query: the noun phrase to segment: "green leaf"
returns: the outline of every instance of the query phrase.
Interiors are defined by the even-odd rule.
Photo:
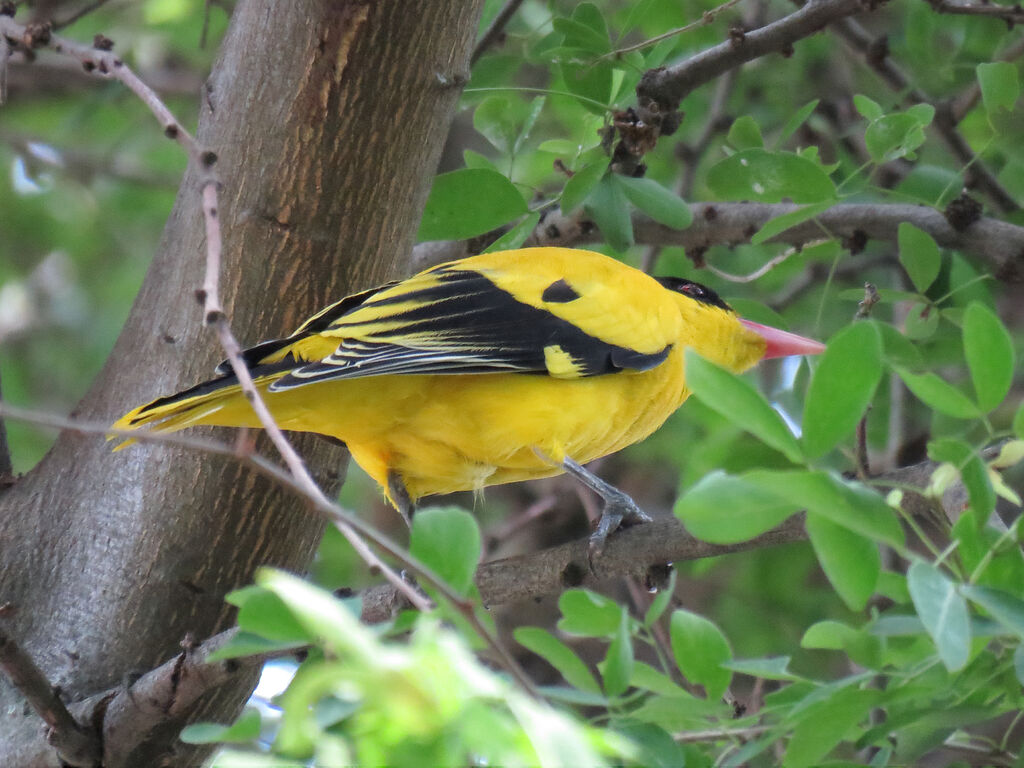
[[[616,177],[629,201],[655,221],[669,227],[680,230],[690,227],[693,217],[689,205],[677,195],[651,179],[626,177],[620,175]]]
[[[503,175],[487,169],[462,169],[436,176],[426,205],[417,238],[421,241],[468,238],[485,233],[527,213],[527,207],[516,187]]]
[[[971,633],[967,605],[954,583],[932,564],[917,559],[908,570],[908,586],[914,606],[926,630],[936,645],[941,661],[951,673],[965,668],[969,658]]]
[[[490,159],[483,155],[470,149],[466,149],[463,153],[463,160],[466,167],[473,169],[485,169],[500,173],[496,165]]]
[[[586,2],[576,5],[570,18],[556,16],[552,21],[553,27],[564,35],[563,43],[566,47],[579,48],[595,54],[602,54],[610,51],[610,42],[607,24],[602,13],[598,7],[592,3]]]
[[[1016,65],[1009,62],[999,61],[978,64],[976,70],[985,109],[991,115],[1001,109],[1012,110],[1020,94],[1020,87]]]
[[[685,353],[687,387],[704,403],[738,426],[750,432],[767,444],[778,450],[794,463],[802,462],[802,455],[798,442],[781,417],[757,390],[745,380],[717,366],[701,357],[691,347]]]
[[[930,235],[909,223],[903,221],[898,228],[898,244],[900,261],[917,290],[922,293],[926,291],[938,276],[941,266],[941,257],[938,246]]]
[[[677,577],[677,572],[673,567],[670,571],[668,584],[660,587],[657,594],[645,614],[643,622],[645,626],[650,627],[660,619],[664,612],[670,604],[675,592]]]
[[[378,652],[379,643],[373,631],[361,624],[358,618],[344,602],[338,599],[325,589],[315,586],[292,574],[271,568],[260,568],[255,575],[257,585],[272,593],[282,601],[307,634],[312,637],[335,653],[343,651],[357,660],[371,657]]]
[[[728,687],[733,673],[721,665],[731,659],[732,654],[727,640],[715,624],[700,615],[679,608],[672,614],[670,624],[670,638],[674,656],[678,667],[689,681],[703,686],[710,701],[718,700]]]
[[[824,701],[816,702],[809,713],[794,729],[782,763],[785,768],[802,768],[820,763],[843,739],[853,728],[865,718],[877,699],[877,694],[873,691],[847,687],[838,690]]]
[[[803,445],[807,456],[814,459],[822,456],[852,434],[871,401],[882,375],[882,346],[878,330],[872,323],[858,322],[844,328],[830,340],[813,375],[808,392],[803,417]]]
[[[799,507],[806,509],[809,515],[819,515],[841,526],[870,539],[898,548],[903,545],[903,530],[893,511],[878,494],[858,484],[846,482],[832,473],[794,470],[765,473],[759,480],[760,484],[786,498]]]
[[[696,697],[692,697],[685,689],[678,685],[668,676],[642,661],[636,660],[633,666],[633,673],[630,681],[630,685],[667,696],[686,698],[691,698],[696,702]]]
[[[218,648],[207,656],[208,661],[216,661],[270,653],[305,647],[306,643],[294,641],[288,642],[274,641],[251,632],[239,631],[229,639],[227,643]]]
[[[179,736],[182,742],[192,744],[234,743],[251,742],[260,736],[261,718],[259,711],[254,708],[247,707],[235,722],[228,726],[211,723],[195,723],[184,728]]]
[[[627,611],[621,611],[619,627],[609,647],[602,666],[602,674],[604,682],[605,693],[610,697],[620,696],[628,689],[634,660],[629,617]]]
[[[1019,683],[1024,687],[1024,645],[1019,645],[1015,650],[1013,658],[1015,674]]]
[[[237,623],[239,627],[247,632],[277,643],[301,645],[309,644],[315,639],[294,616],[285,603],[276,594],[257,586],[249,586],[227,594],[225,601],[238,607]]]
[[[540,212],[534,212],[529,214],[508,231],[486,248],[484,252],[488,253],[519,248],[533,232],[540,220]]]
[[[556,669],[569,684],[583,691],[598,694],[602,691],[588,668],[572,649],[544,629],[537,627],[518,627],[513,633],[515,640],[521,645],[544,659]]]
[[[512,154],[519,153],[529,136],[545,104],[546,96],[536,96],[530,104],[530,107],[515,139],[512,146]]]
[[[1012,427],[1015,434],[1020,438],[1024,438],[1024,401],[1018,407],[1012,422]]]
[[[617,251],[626,251],[633,243],[633,229],[628,205],[618,175],[610,172],[601,179],[584,202],[584,209],[588,216],[592,218],[610,245]]]
[[[810,649],[843,650],[859,633],[844,623],[832,620],[823,620],[812,625],[806,630],[800,642],[801,647]]]
[[[934,116],[934,108],[929,105],[916,105],[906,111],[884,115],[872,121],[867,128],[865,135],[866,147],[874,162],[881,163],[912,155],[913,151],[925,142],[924,128],[931,123]]]
[[[640,749],[640,754],[636,764],[654,768],[679,768],[686,763],[685,754],[681,745],[677,744],[666,730],[653,723],[640,722],[636,720],[617,720],[612,723],[614,731],[626,737]]]
[[[775,147],[778,148],[784,145],[789,139],[803,124],[813,113],[821,99],[815,99],[802,107],[790,116],[781,130],[775,142]]]
[[[825,171],[813,161],[788,152],[769,152],[762,149],[748,149],[736,153],[718,163],[709,170],[707,184],[719,198],[774,203],[789,199],[796,203],[818,203],[825,200],[833,200],[836,196],[835,186]]]
[[[518,121],[513,105],[507,97],[499,96],[490,96],[482,101],[474,111],[473,120],[474,129],[486,138],[499,151],[506,154],[511,153],[514,142],[519,134]]]
[[[560,206],[563,214],[567,215],[577,208],[587,197],[604,176],[611,159],[605,157],[598,161],[586,166],[575,173],[566,182],[561,197]]]
[[[558,623],[558,629],[569,634],[597,637],[606,637],[614,635],[618,630],[621,620],[622,608],[615,602],[601,595],[585,589],[570,589],[560,596],[558,603],[562,616]]]
[[[866,119],[870,121],[876,120],[884,116],[884,111],[878,103],[861,94],[854,94],[853,101],[856,111]]]
[[[765,146],[759,125],[752,116],[746,115],[734,120],[727,135],[727,142],[737,150],[751,149],[755,148],[759,149]]]
[[[988,472],[987,466],[971,446],[962,440],[951,438],[939,438],[928,443],[928,454],[934,461],[950,463],[956,467],[967,490],[971,509],[975,512],[974,521],[977,526],[987,521],[995,506],[996,496]]]
[[[905,333],[908,338],[916,340],[922,340],[930,338],[934,334],[938,327],[940,319],[940,313],[935,306],[922,302],[914,305],[909,311],[905,320]]]
[[[896,366],[894,369],[910,390],[917,398],[932,408],[947,415],[962,419],[973,419],[981,415],[976,405],[964,394],[932,373],[920,374],[914,374]]]
[[[607,62],[599,63],[577,64],[563,63],[559,69],[567,90],[577,97],[576,101],[585,109],[593,114],[603,115],[609,110],[607,106],[612,97],[612,91],[614,84],[614,68]]]
[[[876,543],[819,515],[808,515],[805,524],[810,540],[818,560],[833,587],[850,609],[856,611],[863,609],[874,592],[881,568],[880,557]]]
[[[800,508],[784,495],[763,487],[757,481],[766,475],[771,475],[770,471],[752,472],[742,476],[729,475],[717,470],[705,476],[676,501],[674,513],[685,525],[688,531],[699,539],[714,543],[726,544],[749,540],[774,527]],[[729,514],[721,514],[724,508],[730,510]]]
[[[761,244],[797,225],[814,218],[834,206],[834,201],[827,200],[819,203],[807,205],[769,220],[751,237],[751,243],[755,245]]]
[[[752,659],[738,659],[723,663],[723,666],[730,670],[756,678],[771,680],[786,680],[791,681],[802,680],[800,676],[793,674],[789,669],[789,664],[792,659],[788,656]]]
[[[983,608],[998,622],[1024,642],[1024,600],[1008,592],[988,587],[978,586],[962,586],[960,592],[970,600]]]
[[[459,593],[466,594],[472,585],[474,576],[482,551],[481,537],[478,525],[472,514],[458,507],[433,507],[417,511],[413,518],[410,539],[410,552],[431,569]]]
[[[972,302],[964,312],[963,325],[963,338],[965,354],[979,405],[983,411],[990,411],[1001,403],[1009,392],[1013,377],[1015,363],[1012,339],[1003,324],[993,312],[979,302]]]

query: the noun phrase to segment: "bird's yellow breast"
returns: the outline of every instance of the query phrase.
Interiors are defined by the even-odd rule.
[[[282,428],[331,434],[347,443],[355,461],[386,489],[389,470],[400,474],[412,499],[432,494],[479,489],[486,486],[550,476],[562,471],[557,464],[565,455],[583,463],[619,450],[652,434],[686,398],[682,350],[673,349],[664,363],[651,370],[580,379],[560,379],[544,375],[496,374],[445,376],[392,376],[324,382],[309,387],[321,390],[314,399],[311,392],[302,389],[266,393],[268,403]],[[332,403],[332,409],[308,408],[310,400]],[[241,412],[226,418],[242,418]]]

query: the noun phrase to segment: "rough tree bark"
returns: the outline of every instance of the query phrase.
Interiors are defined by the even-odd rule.
[[[198,140],[218,155],[224,246],[221,294],[237,335],[248,342],[289,330],[308,314],[350,289],[369,286],[403,270],[452,113],[464,78],[481,3],[419,2],[413,14],[405,1],[245,0],[237,4],[218,62],[203,92]],[[0,603],[11,603],[4,625],[71,702],[85,697],[172,657],[186,633],[202,638],[229,626],[232,615],[223,594],[250,581],[254,568],[265,563],[302,571],[318,540],[322,525],[291,498],[232,462],[163,447],[140,446],[115,454],[99,439],[63,434],[41,464],[0,497]],[[124,329],[106,366],[75,413],[91,419],[113,419],[129,407],[207,377],[221,355],[192,294],[202,279],[204,244],[197,171],[187,172],[159,248]],[[40,738],[42,723],[23,709],[18,693],[0,681],[0,765],[57,766]],[[194,766],[203,753],[176,753],[177,723],[116,764]],[[344,457],[324,443],[303,440],[301,446],[317,478],[334,477]],[[252,684],[251,678],[215,694],[202,716],[226,720],[236,712]]]

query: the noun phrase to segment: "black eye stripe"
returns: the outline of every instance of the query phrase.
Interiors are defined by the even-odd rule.
[[[713,290],[703,285],[687,279],[674,277],[657,277],[656,280],[667,289],[681,293],[702,303],[720,308],[728,311],[732,311],[731,307]]]

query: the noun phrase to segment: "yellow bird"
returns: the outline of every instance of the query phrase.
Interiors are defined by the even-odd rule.
[[[418,498],[570,472],[604,498],[605,511],[592,543],[595,552],[618,524],[649,519],[630,498],[580,466],[642,440],[656,430],[687,399],[684,350],[688,347],[721,366],[740,373],[766,357],[822,352],[820,343],[742,319],[710,289],[682,278],[655,278],[600,253],[562,248],[533,248],[485,254],[438,265],[407,279],[347,297],[316,314],[286,338],[264,342],[245,351],[244,357],[272,415],[283,429],[320,433],[345,442],[354,460],[379,483],[390,501],[409,519]],[[158,433],[198,425],[256,427],[260,425],[227,363],[220,364],[217,378],[131,410],[112,426],[121,430],[149,425]]]

